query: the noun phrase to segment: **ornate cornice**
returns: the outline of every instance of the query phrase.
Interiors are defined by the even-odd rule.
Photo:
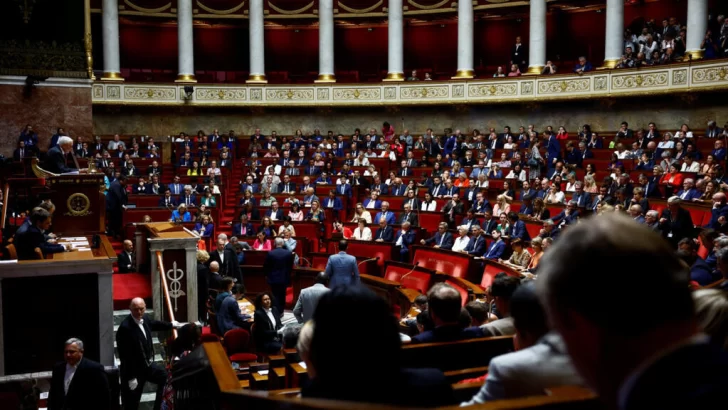
[[[257,107],[294,106],[405,106],[428,105],[528,103],[585,99],[612,98],[715,91],[728,89],[728,59],[628,70],[601,70],[582,75],[564,74],[549,76],[526,76],[514,78],[495,78],[442,82],[419,82],[348,84],[245,85],[201,84],[194,85],[194,93],[191,99],[185,98],[183,87],[171,84],[117,84],[97,82],[93,85],[93,103],[99,105],[238,106]]]

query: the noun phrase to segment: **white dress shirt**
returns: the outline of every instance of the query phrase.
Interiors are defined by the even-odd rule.
[[[452,251],[461,251],[465,249],[469,243],[470,239],[471,238],[467,236],[463,236],[455,239],[452,249]]]
[[[267,308],[269,309],[264,309],[266,313],[269,320],[270,320],[273,327],[274,329],[276,325],[276,321],[271,308]]]
[[[70,365],[71,364],[66,364],[66,369],[64,379],[64,390],[67,395],[70,385],[77,369],[78,363],[74,366]]]
[[[147,338],[148,336],[143,325],[144,321],[144,319],[141,319],[137,320],[137,319],[132,317],[134,321],[141,330],[142,334]]]

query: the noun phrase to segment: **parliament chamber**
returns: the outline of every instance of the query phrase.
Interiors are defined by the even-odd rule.
[[[722,389],[728,378],[728,108],[728,4],[718,0],[194,0],[63,0],[0,3],[0,117],[0,350],[0,409],[275,409],[406,408],[553,409],[722,408]]]

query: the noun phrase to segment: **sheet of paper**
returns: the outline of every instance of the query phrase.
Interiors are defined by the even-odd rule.
[[[262,370],[258,371],[258,374],[262,376],[264,376],[268,375],[269,371],[270,370]]]
[[[81,251],[91,251],[91,248],[85,247],[79,247],[74,249],[76,249],[76,250],[80,252]]]
[[[305,362],[303,361],[302,361],[298,363],[300,367],[301,366],[303,369],[307,369],[307,366]]]
[[[41,401],[43,399],[47,399],[49,395],[49,392],[44,392],[40,393],[40,397]]]
[[[16,259],[12,260],[0,260],[0,265],[5,264],[17,264],[18,262],[18,260]]]

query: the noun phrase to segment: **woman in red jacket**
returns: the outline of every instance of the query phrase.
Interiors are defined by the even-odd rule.
[[[395,134],[395,130],[393,126],[391,126],[388,122],[384,122],[383,124],[382,131],[383,136],[386,141],[391,141]]]

